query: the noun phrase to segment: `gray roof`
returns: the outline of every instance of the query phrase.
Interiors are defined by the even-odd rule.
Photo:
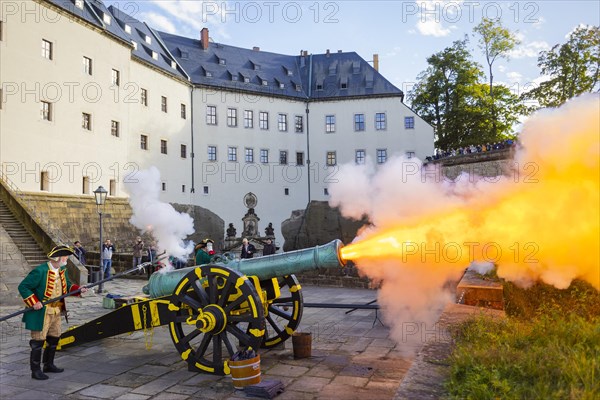
[[[237,47],[219,43],[210,42],[206,51],[199,40],[157,31],[114,6],[106,8],[101,0],[85,0],[83,10],[75,6],[75,0],[46,0],[104,30],[113,36],[130,44],[135,41],[138,47],[131,52],[133,56],[176,77],[190,80],[193,84],[254,93],[303,99],[332,99],[354,97],[403,96],[403,92],[392,84],[355,52],[342,52],[322,54],[293,56]],[[113,20],[109,25],[102,22],[103,14],[112,14]],[[126,32],[126,24],[130,27],[130,32]],[[150,43],[146,42],[146,37],[150,37]]]

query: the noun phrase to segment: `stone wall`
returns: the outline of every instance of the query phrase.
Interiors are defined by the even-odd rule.
[[[468,154],[450,157],[434,161],[430,164],[438,165],[441,167],[442,173],[445,177],[451,180],[455,179],[462,173],[466,173],[486,177],[494,177],[502,175],[509,175],[514,167],[514,163],[513,159],[514,153],[514,149],[503,149],[490,152]]]

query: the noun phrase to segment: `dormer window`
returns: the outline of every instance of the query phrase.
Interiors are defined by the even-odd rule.
[[[369,88],[373,88],[373,77],[367,77],[366,80],[366,87]]]
[[[261,68],[259,64],[252,62],[251,62],[253,66],[253,69],[256,71],[260,70]]]
[[[262,85],[265,86],[269,85],[268,84],[268,81],[263,79],[262,81]]]
[[[180,49],[180,54],[182,59],[188,59],[189,57],[189,53],[187,51],[181,50]]]
[[[239,77],[237,76],[239,75],[230,71],[229,72],[231,79],[231,81],[238,81]]]
[[[152,58],[156,60],[158,60],[158,53],[154,51],[152,51]]]
[[[108,14],[104,13],[103,16],[103,21],[108,25],[110,25],[111,21],[111,16]]]
[[[301,84],[296,84],[295,87],[296,91],[300,92],[302,88]]]
[[[133,46],[134,50],[137,50],[138,49],[138,45],[137,42],[136,42],[132,40],[131,42]]]
[[[126,24],[124,28],[125,28],[125,32],[129,34],[131,34],[131,26],[130,26]]]
[[[348,79],[344,77],[340,81],[340,89],[347,89],[348,87]]]
[[[356,62],[353,62],[353,74],[358,74],[360,71],[360,63],[358,61],[354,61]]]
[[[323,85],[322,83],[318,83],[317,85],[316,83],[316,90],[318,91],[322,91],[323,89]]]
[[[280,89],[284,89],[285,88],[285,84],[283,83],[279,83],[279,87]]]
[[[171,61],[171,67],[172,69],[176,69],[177,67],[177,65],[175,61]]]
[[[222,65],[226,65],[226,60],[222,58],[219,58],[219,64]]]
[[[84,0],[75,0],[75,6],[80,9],[83,9],[84,5]]]
[[[152,42],[151,37],[147,35],[145,37],[145,42],[149,44],[153,43]]]
[[[248,77],[244,77],[244,83],[249,83],[250,82],[250,78]]]
[[[293,76],[293,71],[288,69],[287,72],[287,76]]]
[[[203,68],[205,77],[209,77],[209,78],[213,76],[212,72],[203,67],[201,68]]]

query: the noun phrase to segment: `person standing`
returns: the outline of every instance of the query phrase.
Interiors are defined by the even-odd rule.
[[[141,262],[142,264],[142,259],[144,247],[144,242],[143,242],[141,237],[138,236],[133,246],[133,268],[137,267]],[[142,274],[144,272],[142,271],[138,271],[138,274]]]
[[[108,278],[111,276],[112,262],[112,256],[116,251],[116,249],[109,239],[106,240],[102,247],[102,264],[104,274],[104,278]]]
[[[242,245],[241,253],[241,257],[242,259],[253,258],[253,256],[256,251],[256,249],[254,245],[250,243],[249,242],[247,238],[243,238]]]
[[[267,239],[267,243],[264,245],[263,250],[263,256],[272,255],[270,254],[275,254],[276,250],[275,246],[272,241],[272,238],[268,237]]]
[[[196,265],[202,265],[209,264],[211,260],[211,256],[210,252],[212,249],[212,245],[214,242],[210,239],[204,239],[194,247],[196,251],[195,258]]]
[[[48,254],[49,261],[39,265],[30,272],[19,284],[18,290],[26,305],[34,310],[23,313],[22,319],[25,323],[25,328],[31,331],[31,339],[29,343],[31,348],[30,359],[30,366],[32,379],[45,380],[49,378],[45,373],[61,373],[65,369],[57,367],[54,363],[55,354],[61,333],[61,314],[66,314],[65,300],[61,300],[44,305],[43,301],[58,297],[80,288],[79,286],[70,282],[66,269],[68,256],[75,254],[72,249],[63,245],[57,245]],[[85,293],[88,289],[82,286],[81,293]],[[46,343],[46,347],[42,354],[44,343]],[[40,367],[43,362],[43,371]]]
[[[81,244],[80,241],[75,241],[73,250],[75,255],[82,265],[86,266],[86,251]]]

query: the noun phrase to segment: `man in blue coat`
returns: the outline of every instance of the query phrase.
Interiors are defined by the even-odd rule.
[[[18,286],[19,292],[27,306],[34,309],[23,314],[23,319],[26,329],[31,330],[31,338],[30,345],[31,349],[30,364],[33,379],[42,380],[49,379],[44,372],[55,373],[63,372],[65,370],[54,365],[54,357],[61,333],[61,314],[66,313],[65,304],[63,300],[43,305],[42,302],[79,289],[78,285],[72,284],[69,280],[66,267],[68,256],[75,254],[72,249],[62,244],[53,248],[48,255],[49,261],[38,266],[29,273]],[[88,288],[82,287],[80,293],[85,293]],[[45,341],[47,346],[42,355],[42,349]],[[44,365],[42,372],[41,365],[42,360]]]

